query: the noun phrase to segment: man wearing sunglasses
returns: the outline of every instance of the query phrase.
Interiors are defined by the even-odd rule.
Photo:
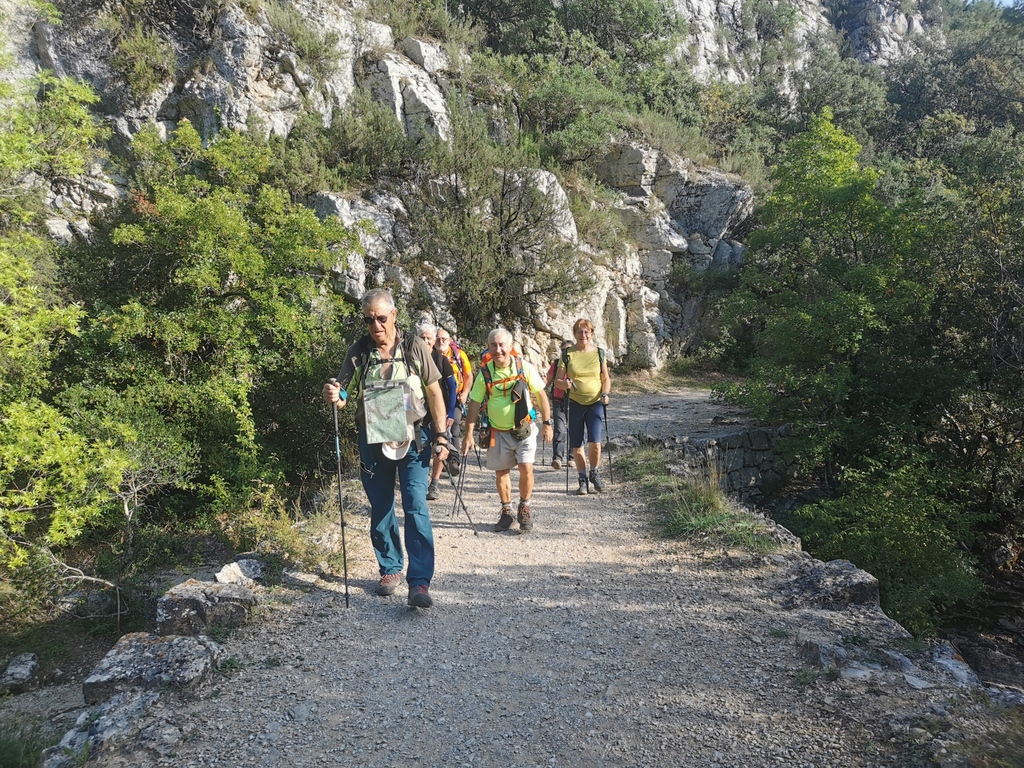
[[[434,604],[428,590],[434,572],[434,544],[426,496],[432,455],[444,461],[448,454],[448,437],[444,430],[446,417],[439,372],[423,339],[411,335],[407,338],[395,325],[397,312],[391,292],[377,288],[366,293],[361,300],[362,314],[369,333],[350,347],[337,379],[323,385],[323,399],[343,409],[351,395],[357,398],[356,422],[359,434],[360,478],[371,508],[371,541],[378,561],[381,578],[375,592],[383,597],[394,594],[402,578],[403,554],[395,506],[395,477],[398,477],[404,515],[405,550],[408,556],[407,582],[409,587],[408,604],[423,609]],[[399,387],[422,387],[429,415],[410,429],[413,439],[380,441],[380,435],[397,421],[402,427],[407,416],[408,397],[391,397]],[[381,403],[394,403],[394,413],[381,415]],[[374,400],[374,394],[381,394],[385,397]],[[367,399],[374,401],[368,410]],[[432,431],[431,424],[442,426]]]

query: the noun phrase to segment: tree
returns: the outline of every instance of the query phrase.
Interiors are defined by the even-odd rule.
[[[542,177],[534,168],[536,163],[519,149],[514,138],[505,144],[494,144],[487,135],[485,120],[467,111],[455,112],[453,146],[439,143],[422,169],[422,178],[407,202],[414,229],[423,234],[422,256],[442,269],[449,301],[465,332],[485,332],[497,322],[511,323],[534,316],[537,303],[551,300],[571,302],[585,290],[589,280],[584,260],[578,258],[571,244],[558,236],[554,195],[541,189]]]
[[[337,221],[319,222],[310,209],[291,203],[286,193],[263,181],[272,157],[266,145],[228,131],[204,148],[196,131],[184,120],[167,144],[150,132],[136,139],[136,186],[122,211],[100,230],[94,245],[81,248],[70,261],[78,296],[90,314],[78,342],[61,363],[65,382],[112,391],[134,406],[155,402],[165,423],[198,451],[196,479],[202,501],[230,509],[247,497],[255,478],[271,479],[312,457],[275,455],[264,443],[265,428],[256,421],[252,403],[291,397],[291,393],[264,391],[278,372],[306,368],[341,346],[340,319],[349,309],[327,288],[324,278],[347,249],[357,247],[354,236]]]

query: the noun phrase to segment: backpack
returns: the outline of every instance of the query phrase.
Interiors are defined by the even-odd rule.
[[[449,348],[450,354],[448,356],[454,370],[455,374],[457,389],[459,392],[463,388],[466,375],[469,371],[469,367],[468,356],[464,356],[461,349],[453,338],[449,340]]]
[[[510,352],[515,368],[515,375],[496,381],[492,379],[493,373],[491,367],[493,360],[489,350],[485,350],[480,356],[480,370],[486,386],[485,404],[490,397],[494,386],[501,385],[514,381],[510,394],[514,407],[514,424],[511,434],[518,440],[523,440],[529,436],[532,424],[536,417],[536,412],[532,405],[522,357],[514,349]]]

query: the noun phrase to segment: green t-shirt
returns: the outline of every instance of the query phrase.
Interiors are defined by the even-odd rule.
[[[487,364],[492,374],[491,379],[494,384],[492,388],[490,398],[486,398],[486,382],[482,374],[476,377],[470,394],[470,399],[483,404],[486,399],[486,415],[492,427],[498,430],[509,430],[513,429],[515,407],[510,395],[516,383],[517,368],[514,359],[508,368],[495,369],[493,362]],[[537,392],[544,389],[544,382],[534,365],[522,360],[523,372],[530,390],[534,407],[537,407]],[[505,383],[499,383],[506,379]]]

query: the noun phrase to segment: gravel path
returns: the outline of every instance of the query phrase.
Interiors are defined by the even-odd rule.
[[[778,607],[773,596],[791,569],[785,558],[706,556],[681,544],[655,539],[638,497],[620,482],[601,495],[566,497],[564,472],[539,467],[534,498],[535,530],[529,535],[490,532],[498,511],[492,475],[472,464],[464,490],[479,536],[463,516],[452,519],[452,487],[434,505],[437,564],[433,610],[408,609],[403,588],[392,598],[375,597],[376,564],[362,557],[351,573],[351,607],[346,610],[340,583],[322,582],[308,591],[281,589],[271,593],[260,621],[231,635],[225,646],[237,664],[196,693],[165,695],[151,714],[187,733],[175,755],[161,758],[137,754],[108,760],[111,765],[231,766],[582,766],[864,766],[904,764],[881,727],[893,706],[924,707],[923,693],[879,703],[846,681],[801,686],[796,679],[803,667],[794,641],[799,617]],[[350,512],[349,546],[365,546],[366,511]],[[661,429],[698,428],[698,424],[660,421]]]

